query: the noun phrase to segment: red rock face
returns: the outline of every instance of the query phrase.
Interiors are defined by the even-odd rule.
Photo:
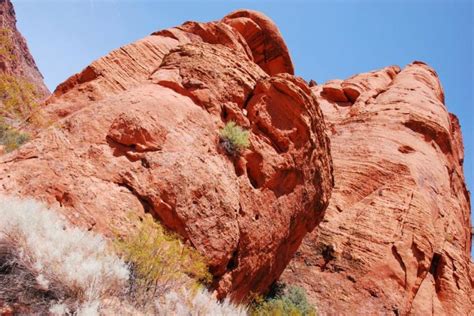
[[[304,81],[286,72],[292,72],[292,64],[287,50],[275,26],[268,18],[254,12],[242,11],[230,15],[220,22],[202,23],[189,22],[179,27],[159,32],[117,50],[98,60],[59,86],[47,103],[47,114],[55,124],[16,152],[0,158],[0,191],[43,200],[77,224],[106,233],[115,227],[125,231],[133,225],[129,220],[129,212],[149,212],[195,247],[208,258],[218,296],[230,295],[238,302],[251,292],[263,292],[279,277],[306,234],[318,224],[327,206],[332,188],[332,168],[326,127],[315,97]],[[231,157],[219,146],[219,131],[230,119],[249,130],[251,146],[237,158]]]
[[[409,314],[466,315],[472,313],[474,272],[469,253],[471,242],[469,196],[464,183],[462,137],[457,119],[446,110],[442,88],[434,71],[419,61],[403,69],[392,67],[342,80],[333,80],[321,86],[312,83],[311,88],[301,79],[293,76],[293,65],[286,46],[276,26],[262,14],[251,11],[236,11],[220,21],[206,23],[188,22],[178,27],[158,32],[112,52],[62,83],[45,103],[46,114],[53,125],[17,151],[0,158],[0,192],[41,199],[76,224],[110,235],[113,228],[126,232],[135,225],[129,220],[130,211],[137,214],[150,213],[200,251],[208,258],[218,297],[229,295],[239,302],[251,292],[264,292],[280,275],[305,238],[295,257],[284,273],[282,280],[305,287],[322,314],[335,315]],[[30,78],[46,93],[42,80],[21,36],[16,32],[14,13],[10,1],[0,0],[0,13],[16,40],[15,63],[0,58],[0,70]],[[238,157],[230,157],[219,144],[219,131],[227,121],[234,121],[250,131],[251,146]],[[330,151],[334,161],[334,182]]]
[[[415,62],[402,70],[397,67],[388,67],[378,71],[358,75],[343,81],[335,81],[312,88],[322,109],[331,132],[331,148],[334,164],[335,185],[330,204],[321,225],[307,237],[283,276],[283,280],[305,287],[323,315],[386,315],[468,315],[472,313],[474,280],[472,276],[469,193],[466,188],[463,173],[463,147],[459,123],[455,116],[447,112],[442,89],[435,72],[423,63]]]
[[[4,72],[10,74],[23,78],[32,83],[36,86],[41,97],[47,96],[49,92],[43,81],[43,78],[37,67],[33,58],[30,53],[25,40],[16,27],[16,20],[14,8],[10,0],[0,0],[0,72]]]

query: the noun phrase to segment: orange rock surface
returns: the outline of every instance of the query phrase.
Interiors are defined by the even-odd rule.
[[[459,123],[456,117],[447,111],[442,88],[434,70],[420,62],[415,62],[403,69],[394,66],[364,74],[360,74],[343,81],[333,81],[325,85],[312,87],[331,133],[331,149],[334,166],[335,185],[328,209],[322,222],[314,232],[307,236],[283,276],[283,280],[305,287],[323,315],[470,315],[473,311],[473,270],[470,255],[471,238],[469,193],[466,188],[463,173],[463,146]]]
[[[179,27],[159,32],[110,53],[60,85],[46,103],[47,114],[54,124],[16,152],[0,157],[0,192],[40,199],[66,216],[71,222],[108,234],[114,227],[125,231],[131,227],[129,213],[151,213],[166,226],[176,232],[207,257],[219,298],[229,294],[237,301],[243,299],[251,292],[263,292],[279,277],[306,234],[318,224],[327,206],[333,185],[329,144],[324,121],[314,95],[304,81],[290,74],[292,67],[288,52],[276,27],[269,19],[256,12],[240,11],[232,14],[220,21],[207,23],[188,22]],[[250,131],[250,147],[239,157],[231,157],[219,146],[219,130],[231,119]]]
[[[470,315],[474,301],[474,268],[470,258],[470,205],[462,168],[464,156],[459,121],[445,108],[443,91],[436,74],[429,66],[417,61],[403,69],[396,66],[318,85],[294,76],[294,69],[286,44],[274,23],[259,12],[242,10],[210,23],[187,22],[180,26],[160,31],[116,50],[99,59],[60,85],[42,107],[52,125],[15,152],[0,157],[0,192],[42,200],[76,224],[111,236],[115,229],[125,233],[135,225],[128,215],[150,213],[207,257],[218,297],[231,296],[237,302],[256,292],[264,293],[283,271],[282,281],[304,287],[322,315]],[[9,16],[8,24],[15,34],[17,63],[7,63],[0,57],[0,70],[26,76],[47,93],[24,41],[16,31],[13,8],[9,0],[0,0],[0,14]],[[250,147],[236,157],[227,154],[220,144],[219,131],[230,120],[250,131]]]

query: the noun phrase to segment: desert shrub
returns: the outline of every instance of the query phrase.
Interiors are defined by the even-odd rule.
[[[205,261],[197,251],[185,245],[174,235],[169,233],[150,217],[145,217],[137,232],[128,238],[117,241],[117,246],[129,265],[111,250],[101,236],[72,227],[63,219],[40,204],[30,200],[26,201],[0,196],[0,305],[13,306],[19,314],[63,315],[178,315],[246,315],[246,308],[233,305],[227,300],[220,302],[200,284],[208,282],[210,278]]]
[[[45,313],[50,307],[55,311],[79,311],[98,307],[96,301],[107,296],[120,295],[129,277],[129,271],[125,263],[109,250],[105,241],[101,236],[72,227],[64,220],[35,201],[22,201],[12,198],[0,197],[0,301],[9,304],[14,304],[30,308],[37,313]]]
[[[14,53],[14,45],[11,38],[11,32],[9,29],[5,28],[0,28],[0,55],[3,59],[10,60],[14,60],[15,58],[13,51]]]
[[[36,101],[39,96],[36,88],[33,84],[22,78],[10,74],[2,73],[0,76],[0,101],[2,105],[0,108],[0,116],[18,120],[18,121],[33,120],[38,119],[38,105]]]
[[[305,291],[301,288],[292,286],[287,288],[283,285],[279,284],[270,298],[269,296],[267,299],[257,298],[252,305],[251,311],[251,315],[258,316],[281,316],[285,315],[300,316],[305,316],[316,315],[316,310],[307,300]]]
[[[100,309],[101,315],[147,315],[166,316],[170,315],[177,316],[189,316],[193,315],[200,316],[214,315],[223,316],[240,316],[247,315],[247,311],[245,306],[240,306],[230,303],[229,300],[219,301],[208,291],[202,287],[196,290],[185,287],[180,288],[171,289],[162,295],[155,298],[151,298],[150,302],[152,306],[138,306],[130,297],[123,299],[114,298],[101,302]],[[55,306],[54,311],[58,314],[64,313],[64,306]],[[90,316],[85,312],[87,306],[81,310],[83,315]]]
[[[14,150],[29,140],[29,134],[20,130],[29,122],[29,126],[42,127],[46,124],[39,110],[39,107],[37,102],[38,96],[37,90],[33,84],[19,77],[4,73],[0,73],[0,145],[4,145],[7,152]]]
[[[206,283],[210,281],[211,277],[204,257],[195,249],[185,245],[177,236],[167,231],[148,214],[140,223],[137,231],[124,239],[117,239],[116,244],[119,252],[130,265],[131,275],[129,294],[139,305],[144,306],[154,298],[162,296],[171,290],[183,287],[197,289],[201,283]]]
[[[181,289],[168,292],[160,299],[156,301],[156,315],[161,316],[171,315],[179,316],[200,315],[239,316],[247,315],[247,311],[245,307],[232,304],[228,299],[220,302],[213,297],[208,291],[201,287],[198,291],[193,291],[186,288]]]
[[[234,156],[239,154],[250,146],[249,137],[249,132],[243,129],[234,122],[231,121],[226,124],[224,128],[220,132],[220,142],[224,149],[230,154]]]
[[[0,145],[4,146],[7,153],[16,149],[28,141],[30,137],[27,133],[22,132],[15,129],[2,122],[0,118]]]

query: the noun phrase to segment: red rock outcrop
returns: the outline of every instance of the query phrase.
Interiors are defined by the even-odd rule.
[[[443,92],[435,72],[425,64],[416,62],[402,70],[395,66],[343,80],[334,80],[319,86],[313,82],[309,86],[301,79],[293,76],[294,68],[287,48],[275,24],[260,13],[245,10],[231,13],[220,21],[205,23],[189,22],[177,27],[161,31],[113,51],[62,83],[45,103],[45,115],[54,124],[16,152],[0,157],[0,192],[39,199],[56,209],[74,223],[110,235],[113,228],[125,232],[133,226],[128,213],[150,213],[208,257],[218,296],[230,295],[239,301],[251,292],[264,292],[280,275],[296,251],[295,256],[283,275],[284,281],[305,287],[321,314],[336,315],[409,315],[472,315],[474,272],[469,252],[471,242],[469,194],[464,184],[462,138],[458,121],[445,107]],[[8,64],[5,56],[0,57],[0,70],[30,79],[46,94],[47,90],[21,36],[16,30],[13,9],[9,0],[0,0],[0,15],[15,45],[7,50],[15,56]],[[251,146],[238,157],[231,157],[219,146],[219,130],[227,121],[234,121],[250,131]],[[334,183],[330,152],[334,160]]]
[[[36,86],[40,97],[44,97],[48,95],[49,91],[43,82],[43,78],[37,67],[35,62],[29,51],[28,47],[25,40],[16,27],[16,20],[14,8],[10,0],[0,0],[0,73],[2,72],[23,78],[32,83]]]
[[[47,101],[46,113],[55,124],[15,152],[0,158],[0,192],[40,199],[58,210],[74,223],[107,233],[114,227],[125,231],[131,227],[129,212],[149,212],[169,228],[178,233],[208,258],[217,294],[221,297],[230,293],[235,300],[242,300],[251,292],[263,292],[279,277],[306,234],[318,224],[328,203],[332,187],[332,168],[326,127],[315,97],[305,82],[291,74],[293,68],[287,49],[275,25],[267,18],[255,12],[238,11],[220,21],[207,23],[188,22],[179,27],[159,32],[112,52],[61,84]],[[219,145],[219,130],[230,119],[249,130],[251,146],[237,158],[230,157]]]
[[[322,222],[315,231],[306,237],[301,247],[283,275],[283,280],[305,287],[323,315],[469,315],[473,313],[473,290],[474,282],[470,260],[471,239],[470,228],[470,197],[465,185],[463,173],[463,145],[459,123],[456,117],[448,112],[444,103],[443,91],[436,74],[430,67],[420,62],[415,62],[402,70],[394,66],[355,76],[343,81],[332,81],[325,85],[312,87],[331,131],[331,148],[334,165],[335,186],[328,209]]]

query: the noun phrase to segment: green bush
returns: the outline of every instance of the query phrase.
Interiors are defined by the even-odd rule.
[[[39,111],[37,100],[38,98],[38,93],[36,88],[33,84],[22,78],[4,73],[0,73],[0,145],[4,146],[7,152],[13,151],[29,140],[30,135],[12,126],[26,126],[27,121],[29,126],[33,126],[40,127],[44,125],[44,121]],[[5,33],[0,30],[0,43]],[[1,44],[0,51],[4,48]]]
[[[239,154],[250,146],[249,137],[249,132],[243,129],[234,122],[231,121],[226,124],[224,128],[220,132],[220,142],[224,149],[230,154],[234,156]]]
[[[251,309],[250,314],[254,316],[282,316],[286,315],[297,316],[316,316],[316,310],[307,300],[305,291],[301,288],[292,286],[287,289],[284,285],[280,285],[273,297],[265,299],[256,299]]]
[[[0,116],[22,121],[35,119],[34,114],[35,116],[38,105],[36,101],[38,98],[38,92],[34,85],[26,80],[9,74],[2,73],[0,76]]]
[[[9,29],[5,28],[0,28],[0,56],[1,56],[8,61],[9,60],[14,60],[15,58],[14,53],[13,55],[14,47],[14,46],[11,39],[11,32]]]
[[[139,224],[138,230],[130,236],[116,241],[118,251],[129,264],[132,274],[130,285],[130,294],[139,305],[143,306],[152,301],[151,298],[162,295],[171,289],[175,289],[184,286],[188,288],[198,289],[202,283],[207,283],[212,280],[204,257],[195,249],[185,245],[177,236],[168,232],[148,214]]]
[[[0,145],[4,146],[6,152],[10,152],[16,149],[29,140],[29,135],[10,127],[4,123],[0,120]]]

